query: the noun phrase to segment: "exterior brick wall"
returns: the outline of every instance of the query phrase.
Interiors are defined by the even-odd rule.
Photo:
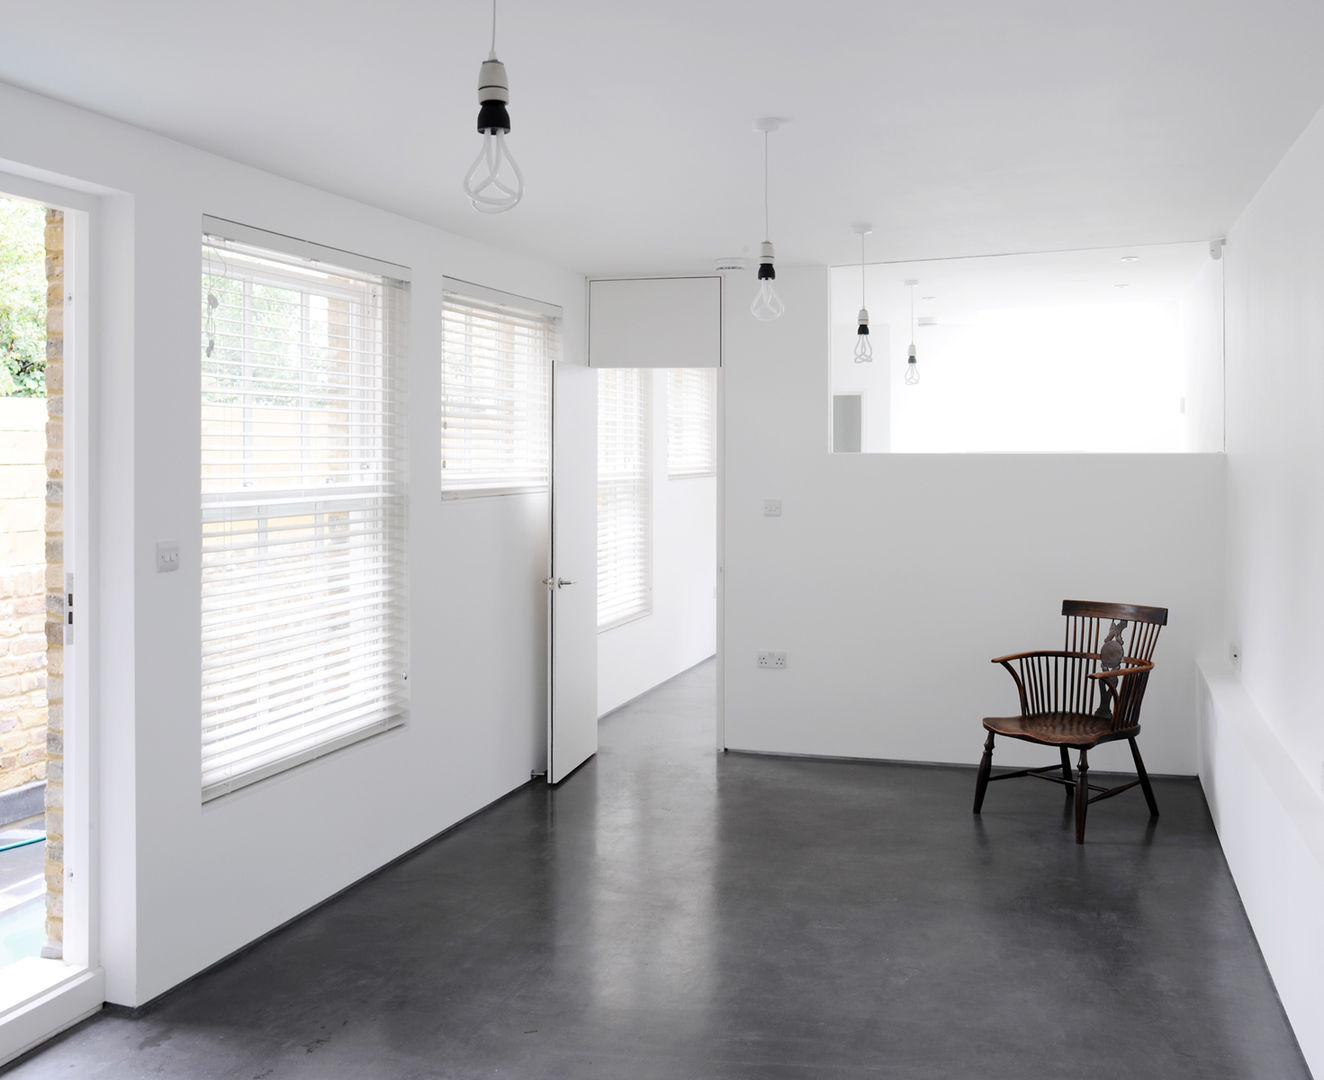
[[[38,398],[4,398],[0,400],[0,514],[4,524],[0,536],[0,792],[9,790],[46,777],[47,676],[46,661],[44,544],[45,441],[43,431],[46,420],[45,402]]]
[[[65,616],[65,589],[63,555],[63,514],[64,464],[63,324],[65,303],[64,220],[62,211],[46,210],[47,347],[45,376],[46,386],[44,547],[45,571],[43,615],[46,676],[47,721],[44,747],[46,778],[46,942],[41,955],[58,958],[63,956],[63,816],[64,798],[63,651]]]

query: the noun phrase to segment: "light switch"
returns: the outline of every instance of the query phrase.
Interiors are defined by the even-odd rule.
[[[156,548],[156,572],[165,573],[177,571],[180,565],[180,551],[178,542],[171,540],[157,541]]]

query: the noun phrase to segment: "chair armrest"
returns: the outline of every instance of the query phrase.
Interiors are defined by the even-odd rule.
[[[1040,657],[1047,657],[1081,659],[1098,659],[1098,654],[1057,650],[1034,650],[993,658],[990,662],[1004,665],[1012,661]]]
[[[1150,662],[1137,662],[1138,666],[1120,669],[1102,670],[1088,674],[1088,678],[1096,679],[1131,676],[1153,670],[1154,665]]]

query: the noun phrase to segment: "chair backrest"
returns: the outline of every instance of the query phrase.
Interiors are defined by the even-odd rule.
[[[1160,629],[1167,624],[1168,612],[1166,608],[1126,604],[1068,600],[1063,600],[1062,614],[1066,619],[1066,632],[1064,649],[1068,651],[1098,654],[1113,621],[1125,621],[1128,625],[1123,636],[1125,658],[1147,662],[1151,660]]]

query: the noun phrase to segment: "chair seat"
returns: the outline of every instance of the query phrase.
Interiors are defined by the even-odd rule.
[[[1140,730],[1139,726],[1119,730],[1113,729],[1111,717],[1102,717],[1087,713],[1065,712],[1048,712],[1029,716],[993,717],[983,719],[984,728],[997,734],[1043,744],[1088,749],[1102,742],[1134,737]]]

